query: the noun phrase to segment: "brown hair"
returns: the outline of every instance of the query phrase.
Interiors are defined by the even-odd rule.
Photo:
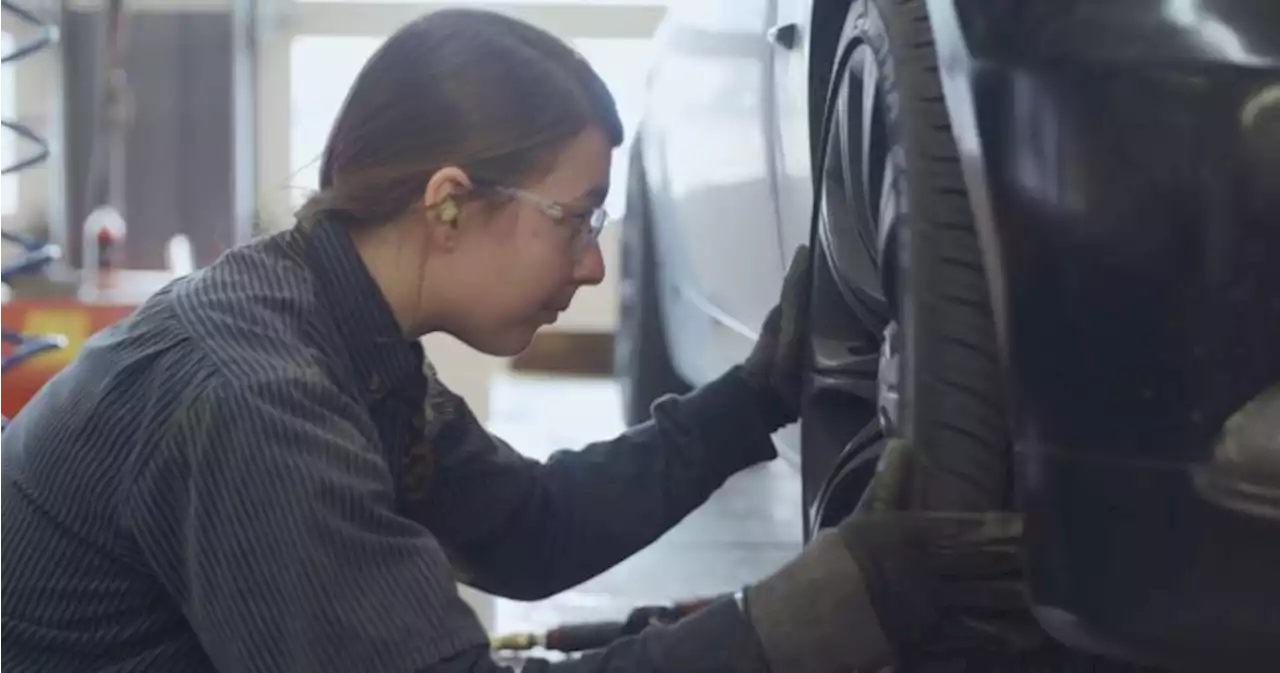
[[[516,19],[484,10],[451,10],[434,11],[401,28],[380,47],[362,69],[345,100],[327,139],[320,170],[320,189],[296,214],[303,224],[332,213],[354,223],[371,224],[392,220],[420,201],[431,174],[448,165],[460,166],[476,179],[516,186],[548,170],[562,146],[592,125],[601,128],[615,148],[621,142],[623,132],[614,101],[603,81],[577,52],[550,33]]]

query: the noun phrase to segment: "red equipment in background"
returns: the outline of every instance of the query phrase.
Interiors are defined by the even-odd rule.
[[[171,271],[114,271],[102,277],[98,293],[91,299],[80,299],[72,292],[48,296],[15,297],[6,302],[0,319],[6,332],[14,332],[26,335],[61,335],[65,347],[48,351],[27,359],[21,366],[4,371],[0,409],[6,418],[12,418],[47,381],[75,357],[86,339],[129,314],[133,309],[174,277]],[[5,341],[3,354],[6,358],[16,353],[17,345]]]
[[[81,304],[74,299],[38,299],[17,301],[6,305],[3,312],[3,325],[6,330],[28,334],[55,334],[64,336],[66,347],[48,351],[30,358],[17,367],[4,373],[2,402],[0,410],[6,418],[12,418],[47,380],[69,362],[87,337],[114,322],[131,310],[131,306],[93,306]],[[4,356],[9,357],[17,353],[18,345],[5,342]]]

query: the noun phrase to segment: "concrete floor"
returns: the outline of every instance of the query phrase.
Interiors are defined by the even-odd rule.
[[[550,599],[532,603],[498,600],[494,613],[494,632],[507,632],[543,629],[569,621],[622,618],[632,606],[732,591],[769,573],[794,555],[801,545],[802,528],[799,477],[784,462],[776,461],[736,475],[706,504],[650,547],[596,578]],[[489,428],[523,453],[541,460],[557,449],[576,448],[588,442],[614,436],[624,428],[619,388],[609,379],[535,377],[505,374],[496,378],[491,395]]]

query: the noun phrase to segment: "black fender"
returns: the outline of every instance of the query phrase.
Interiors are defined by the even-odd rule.
[[[1051,634],[1071,645],[1135,660],[1214,670],[1244,670],[1280,655],[1280,442],[1252,452],[1223,452],[1218,441],[1226,419],[1280,380],[1280,1],[1260,0],[928,0],[947,102],[978,227],[1008,383],[1021,505],[1027,513],[1028,579],[1037,616]]]

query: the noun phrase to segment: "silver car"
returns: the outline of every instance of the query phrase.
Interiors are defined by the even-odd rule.
[[[978,240],[938,72],[936,52],[925,2],[812,2],[808,0],[681,0],[672,6],[657,34],[658,56],[649,75],[647,105],[633,145],[623,229],[621,322],[616,354],[630,422],[643,420],[656,397],[707,381],[747,356],[766,313],[776,300],[794,248],[809,243],[815,255],[811,388],[801,425],[779,432],[779,446],[802,472],[807,520],[811,529],[847,513],[860,496],[888,431],[955,447],[997,464],[976,466],[968,492],[944,496],[987,505],[1000,495],[1006,427],[999,395],[996,344]],[[904,323],[915,341],[910,355],[900,347]],[[916,217],[911,236],[904,236],[903,220],[910,211]],[[903,407],[902,388],[915,390],[913,406]],[[905,255],[917,261],[908,274],[897,261]],[[909,290],[917,299],[908,305],[898,301]],[[926,364],[929,377],[912,376]],[[815,183],[822,185],[815,210]]]

